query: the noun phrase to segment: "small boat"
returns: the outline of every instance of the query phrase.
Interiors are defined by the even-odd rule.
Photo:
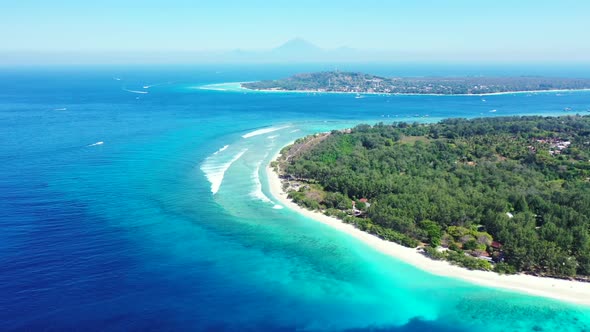
[[[568,107],[567,107],[562,110],[565,112],[573,111],[572,110],[572,108]]]
[[[493,110],[488,111],[492,113],[494,113],[498,111],[495,109]]]
[[[355,97],[355,99],[361,99],[365,97],[360,94],[357,94]]]

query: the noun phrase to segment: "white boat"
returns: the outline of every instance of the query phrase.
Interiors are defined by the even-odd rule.
[[[494,113],[498,111],[495,109],[488,112]]]

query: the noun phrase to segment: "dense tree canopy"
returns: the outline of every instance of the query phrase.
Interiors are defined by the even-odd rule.
[[[310,185],[291,192],[291,197],[311,207],[324,209],[383,237],[409,245],[421,242],[448,247],[447,259],[463,262],[465,255],[490,257],[497,262],[496,270],[514,270],[562,277],[590,276],[590,116],[547,117],[523,117],[472,119],[449,119],[436,124],[360,125],[348,131],[335,131],[318,143],[283,162],[283,172]],[[356,216],[348,216],[352,201],[364,198],[369,204],[355,204]],[[472,268],[492,268],[483,263]],[[311,190],[316,192],[316,196],[305,195]],[[471,261],[460,263],[469,267]],[[430,250],[432,256],[438,255]]]

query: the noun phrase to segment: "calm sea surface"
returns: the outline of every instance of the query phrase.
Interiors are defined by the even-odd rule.
[[[486,96],[370,96],[360,99],[340,94],[287,94],[205,90],[197,88],[208,84],[276,78],[303,71],[334,68],[318,65],[303,67],[256,66],[39,68],[0,69],[0,330],[161,331],[293,331],[473,331],[590,331],[590,308],[473,285],[456,280],[434,276],[376,252],[360,242],[280,206],[268,192],[263,168],[284,144],[307,134],[366,123],[401,121],[431,122],[446,117],[482,117],[529,114],[554,115],[569,113],[589,114],[590,92],[575,92]],[[541,75],[590,77],[590,68],[523,67],[379,66],[339,67],[386,75]]]

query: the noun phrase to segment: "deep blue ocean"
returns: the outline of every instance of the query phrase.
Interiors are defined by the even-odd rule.
[[[379,253],[355,239],[302,216],[277,204],[269,193],[263,169],[277,151],[288,142],[307,134],[366,123],[402,121],[429,122],[448,117],[480,117],[531,114],[547,115],[586,114],[590,108],[590,91],[486,96],[369,96],[359,99],[343,94],[271,93],[202,89],[211,84],[278,78],[299,72],[334,69],[328,65],[286,66],[212,65],[156,67],[124,66],[0,68],[0,330],[5,331],[423,331],[590,331],[590,308],[475,285],[429,274]],[[540,66],[340,65],[338,69],[402,76],[451,75],[536,75],[590,77],[590,67]]]

